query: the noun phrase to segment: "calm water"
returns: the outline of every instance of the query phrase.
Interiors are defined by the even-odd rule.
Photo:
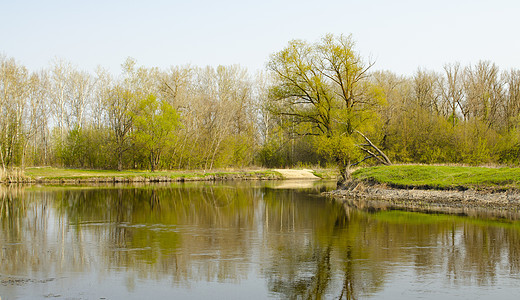
[[[318,196],[320,192],[334,185],[308,182],[303,184],[243,182],[213,184],[203,183],[151,186],[89,187],[0,189],[0,296],[2,300],[11,299],[257,299],[273,298],[294,299],[320,298],[329,299],[405,299],[472,298],[517,299],[520,294],[520,222],[514,221],[397,211],[347,207]]]

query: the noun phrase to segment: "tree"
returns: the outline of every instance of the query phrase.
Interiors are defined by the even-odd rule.
[[[234,65],[228,66],[197,68],[186,67],[182,68],[172,68],[166,73],[161,73],[161,81],[160,98],[168,101],[182,115],[183,127],[178,131],[179,140],[171,151],[169,166],[175,165],[180,168],[203,168],[208,171],[215,167],[232,165],[241,166],[249,164],[253,159],[257,136],[255,127],[256,113],[253,106],[253,94],[252,81],[246,69]]]
[[[70,114],[67,105],[67,101],[69,94],[70,83],[69,85],[70,76],[69,75],[72,69],[71,64],[61,60],[56,60],[53,64],[50,74],[50,83],[48,86],[49,89],[48,93],[51,111],[58,130],[59,130],[59,139],[58,143],[60,144],[65,136],[66,133],[69,128],[69,116]]]
[[[175,142],[177,136],[176,129],[179,125],[179,116],[176,110],[170,104],[163,100],[158,100],[153,94],[139,101],[137,112],[134,116],[135,129],[133,136],[137,144],[147,151],[150,165],[150,169],[153,173],[159,164],[162,154],[167,147],[171,147]]]
[[[441,86],[441,91],[443,99],[443,108],[444,114],[451,121],[452,127],[455,127],[456,122],[457,118],[457,112],[459,109],[464,117],[468,113],[464,111],[464,107],[462,103],[464,96],[464,90],[462,80],[462,73],[459,62],[454,64],[447,64],[444,66],[445,80],[443,78]]]
[[[16,63],[14,59],[8,59],[0,56],[0,159],[2,166],[2,173],[6,173],[6,169],[14,165],[21,156],[19,152],[23,143],[22,138],[24,131],[24,118],[26,113],[27,103],[29,74],[25,67]]]
[[[419,108],[424,109],[428,111],[430,115],[438,114],[440,110],[439,105],[439,95],[438,91],[439,75],[433,72],[424,71],[419,68],[413,77],[413,84],[415,105]]]
[[[46,97],[46,89],[47,81],[45,73],[37,74],[33,73],[30,77],[28,83],[28,94],[26,102],[27,108],[24,115],[25,130],[23,132],[23,140],[21,166],[24,170],[26,160],[26,156],[29,144],[33,138],[35,138],[38,132],[45,132],[42,128],[46,122],[47,116],[47,109],[45,101]],[[33,147],[36,147],[36,141],[34,141]]]
[[[73,128],[79,127],[80,129],[84,125],[88,108],[92,108],[92,96],[94,89],[94,82],[91,75],[85,71],[81,72],[73,69],[69,74],[68,82],[70,94],[67,100],[68,107],[70,105],[69,111],[70,127]]]
[[[507,130],[511,130],[518,122],[518,118],[520,115],[520,70],[511,70],[508,72],[504,72],[502,76],[505,84],[507,88],[507,92],[504,100],[502,105],[503,105],[504,118],[506,123],[505,126]]]
[[[488,61],[481,61],[473,67],[471,66],[466,67],[464,75],[464,85],[467,97],[466,106],[470,116],[486,123],[490,128],[499,123],[500,105],[503,99],[503,88],[499,76],[499,70],[498,66]]]
[[[113,140],[115,144],[115,150],[117,158],[117,168],[120,172],[123,167],[123,154],[130,148],[129,139],[130,134],[133,124],[133,117],[135,113],[137,98],[139,97],[130,91],[119,86],[116,86],[109,90],[108,95],[104,102],[104,106],[107,113],[108,122],[111,130]]]
[[[298,135],[313,135],[317,137],[318,144],[321,150],[329,154],[338,163],[343,179],[350,179],[350,167],[369,158],[375,158],[386,164],[390,164],[390,160],[360,131],[370,127],[374,109],[378,102],[378,93],[367,79],[371,63],[365,64],[361,58],[354,50],[354,43],[351,36],[342,36],[336,37],[329,34],[322,38],[320,42],[312,44],[299,40],[292,40],[287,47],[271,56],[268,67],[275,77],[276,83],[272,86],[270,96],[272,103],[271,108],[275,114],[287,117],[292,126]],[[359,136],[363,138],[362,145],[358,140]],[[365,158],[361,157],[361,153],[366,153]]]

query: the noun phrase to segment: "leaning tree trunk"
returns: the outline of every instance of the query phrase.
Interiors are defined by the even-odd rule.
[[[354,163],[349,160],[345,162],[343,159],[339,158],[336,159],[340,170],[340,177],[337,183],[338,188],[345,186],[348,182],[352,181],[352,167],[356,166],[361,163],[368,159],[373,158],[377,160],[382,164],[387,165],[393,164],[386,154],[381,150],[367,137],[361,132],[356,130],[355,132],[362,136],[366,143],[367,144],[361,144],[355,145],[360,149],[367,154],[364,158]]]
[[[390,165],[392,164],[391,160],[387,157],[385,153],[373,144],[364,134],[357,130],[355,132],[359,134],[364,138],[367,143],[368,144],[362,145],[356,145],[363,151],[369,155],[359,162],[352,165],[356,165],[365,160],[370,158],[374,158],[378,160],[381,163],[385,165]],[[364,147],[368,147],[376,151],[375,152],[375,153],[369,149],[368,149]]]

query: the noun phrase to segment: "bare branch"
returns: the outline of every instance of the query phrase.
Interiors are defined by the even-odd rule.
[[[389,158],[377,147],[362,133],[360,131],[356,130],[355,132],[361,135],[374,150],[378,152],[381,157],[383,157],[383,159],[379,159],[382,163],[386,165],[390,165],[392,164]],[[369,153],[371,153],[364,149],[365,148],[359,147],[363,150]]]

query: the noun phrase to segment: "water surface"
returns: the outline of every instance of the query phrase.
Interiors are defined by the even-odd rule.
[[[483,218],[352,207],[319,196],[320,192],[332,188],[333,184],[310,182],[241,182],[237,183],[181,183],[162,185],[88,187],[45,187],[0,189],[0,299],[183,299],[259,299],[272,298],[295,299],[320,298],[329,299],[398,299],[477,298],[516,299],[520,292],[520,224],[515,220]]]

